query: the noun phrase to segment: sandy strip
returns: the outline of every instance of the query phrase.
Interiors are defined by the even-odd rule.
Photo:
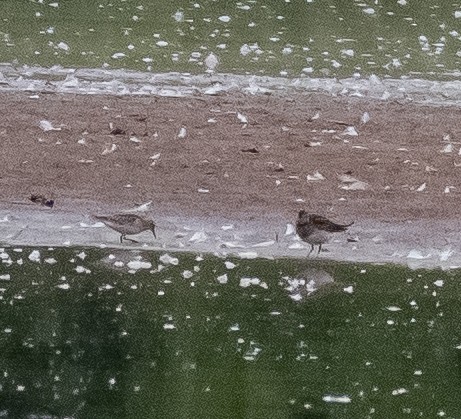
[[[228,252],[253,252],[266,256],[305,256],[307,249],[291,234],[285,236],[286,224],[294,221],[300,209],[325,215],[340,223],[356,220],[348,235],[338,235],[321,257],[342,260],[409,263],[427,266],[461,266],[460,217],[461,126],[457,108],[368,100],[361,98],[336,98],[319,94],[297,95],[289,97],[230,95],[181,98],[93,96],[66,94],[44,94],[2,93],[1,153],[0,224],[3,244],[84,245],[117,245],[118,235],[106,228],[93,227],[88,215],[95,212],[116,212],[152,200],[150,215],[162,226],[158,242],[147,234],[140,237],[156,248]],[[26,202],[32,192],[54,197],[57,205],[51,210]],[[361,182],[344,183],[338,178],[345,173]],[[39,126],[43,119],[57,130],[45,131]],[[203,231],[207,238],[189,241],[197,231]],[[113,128],[119,128],[124,134],[109,134]],[[276,232],[282,240],[271,244]],[[346,242],[347,237],[358,238],[359,242]],[[223,230],[222,225],[233,225],[233,229]]]

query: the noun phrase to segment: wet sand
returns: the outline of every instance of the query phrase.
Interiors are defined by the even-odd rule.
[[[300,209],[322,214],[338,222],[356,221],[349,233],[335,236],[322,258],[451,266],[461,264],[460,216],[461,127],[458,108],[349,97],[335,97],[319,94],[293,94],[289,96],[228,94],[184,98],[74,95],[75,94],[0,93],[3,106],[1,126],[0,227],[4,245],[61,245],[117,245],[119,236],[110,229],[95,227],[88,214],[114,212],[152,201],[150,215],[158,222],[160,239],[156,241],[146,233],[140,237],[155,248],[226,252],[245,252],[249,249],[263,256],[305,256],[309,246],[301,247],[294,234],[285,235],[286,224],[294,221]],[[33,193],[53,197],[57,203],[52,210],[32,204],[26,199]],[[338,177],[345,174],[365,183],[343,183]],[[44,131],[39,125],[41,120],[47,120],[58,130]],[[195,231],[205,231],[204,241],[190,240]],[[277,232],[280,238],[279,243],[271,243]],[[226,231],[220,227],[231,224],[235,227]],[[365,112],[369,114],[368,122],[361,121]],[[350,190],[351,184],[366,189]],[[116,127],[121,134],[111,134]],[[359,240],[346,242],[347,237]]]

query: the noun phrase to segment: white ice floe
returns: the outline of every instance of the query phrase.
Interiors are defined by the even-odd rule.
[[[126,57],[126,54],[120,52],[118,53],[114,53],[112,56],[113,59],[120,59]]]
[[[309,175],[309,173],[306,178],[307,178],[307,181],[320,181],[325,180],[325,178],[319,171],[315,171],[313,175]]]
[[[339,186],[341,189],[348,190],[365,190],[369,187],[368,183],[359,180],[347,174],[343,174],[338,176],[339,180],[344,184]]]
[[[143,269],[150,269],[152,266],[153,265],[149,262],[135,260],[127,263],[128,268],[136,270]]]
[[[60,284],[55,287],[66,290],[70,289],[70,285],[67,283],[63,284]]]
[[[245,259],[254,259],[258,257],[258,253],[257,252],[253,252],[249,251],[251,252],[239,252],[238,255],[240,258]]]
[[[184,270],[182,273],[183,278],[185,279],[189,279],[194,275],[192,271],[188,270]]]
[[[346,395],[326,395],[322,397],[323,401],[331,403],[350,403],[351,401],[351,397]]]
[[[4,275],[0,275],[0,280],[4,280],[8,281],[12,279],[11,278],[10,274],[2,274]]]
[[[230,21],[231,19],[231,17],[227,15],[222,15],[224,16],[221,16],[217,19],[220,20],[222,22],[226,23]]]
[[[444,280],[436,280],[434,283],[435,286],[439,287],[443,287],[444,283]]]
[[[351,294],[355,291],[354,290],[353,286],[350,286],[346,287],[342,290],[345,292]]]
[[[204,61],[205,65],[207,68],[207,72],[209,73],[213,73],[219,64],[219,60],[217,56],[213,53],[211,52],[205,59]]]
[[[442,251],[441,251],[439,255],[440,261],[447,261],[450,256],[453,255],[454,251],[451,249],[447,249]]]
[[[430,253],[424,256],[419,250],[413,249],[408,253],[407,258],[414,259],[427,259],[431,257],[431,255]]]
[[[358,136],[358,132],[356,130],[354,126],[349,126],[347,127],[346,127],[342,134],[342,135],[357,136]]]
[[[210,192],[209,189],[203,188],[199,188],[198,191],[200,193],[208,193]]]
[[[51,122],[50,122],[46,120],[41,120],[39,123],[40,128],[44,131],[46,132],[49,131],[61,131],[61,128],[59,127],[54,127]]]
[[[57,260],[53,258],[48,258],[44,259],[44,262],[50,264],[56,264],[57,262]]]
[[[386,307],[387,310],[393,312],[401,311],[402,309],[400,307],[396,306],[390,306]]]
[[[259,278],[253,277],[254,278],[247,277],[242,277],[240,280],[240,286],[245,288],[250,286],[253,285],[258,285],[262,282],[261,281]]]
[[[0,223],[9,222],[8,216],[3,217],[1,220],[0,218]]]
[[[425,184],[427,183],[424,183],[420,185],[416,190],[416,191],[421,192],[425,190],[427,185]]]
[[[106,155],[112,153],[117,149],[117,145],[116,144],[112,144],[110,148],[107,145],[101,154],[102,155]]]
[[[285,234],[286,236],[291,235],[295,233],[295,228],[293,224],[289,223],[287,223],[286,228]]]
[[[189,240],[190,243],[202,243],[207,241],[208,237],[208,235],[203,231],[199,231],[195,233],[194,233],[190,239]]]
[[[28,257],[30,261],[36,262],[40,262],[40,252],[37,250],[33,250]]]
[[[217,280],[220,284],[224,284],[228,282],[228,278],[227,274],[222,274],[224,275],[221,275],[216,278]]]
[[[237,117],[242,124],[248,124],[248,118],[244,115],[239,112],[237,113]]]
[[[441,151],[441,153],[452,153],[453,151],[453,145],[451,144],[446,144]]]
[[[167,264],[178,265],[179,261],[178,258],[173,257],[169,256],[171,255],[165,254],[161,256],[160,255],[159,261],[165,264]]]
[[[180,129],[177,137],[181,139],[185,138],[187,134],[187,131],[185,127],[181,127]]]
[[[229,261],[225,261],[224,263],[227,269],[232,269],[236,267],[237,266],[233,263]]]
[[[156,45],[160,47],[164,47],[168,45],[168,42],[164,41],[161,40],[161,41],[156,42]]]
[[[60,41],[57,45],[58,48],[63,50],[65,51],[69,51],[70,49],[69,45],[64,42]]]
[[[251,247],[255,248],[262,247],[267,247],[271,246],[276,243],[275,242],[274,240],[270,240],[268,241],[262,242],[252,245]]]
[[[404,388],[397,388],[399,389],[392,390],[392,395],[400,395],[408,393],[408,390]]]
[[[79,266],[76,267],[75,270],[77,273],[84,273],[88,274],[92,271],[84,267],[79,265]]]
[[[366,124],[370,119],[370,116],[368,112],[366,112],[362,115],[361,120],[362,124]]]

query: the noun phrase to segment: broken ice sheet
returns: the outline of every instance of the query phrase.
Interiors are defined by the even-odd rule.
[[[421,192],[425,190],[426,188],[426,183],[423,183],[423,184],[419,186],[416,190],[416,191]]]
[[[346,190],[364,190],[368,188],[369,187],[368,183],[359,180],[347,174],[343,174],[338,176],[339,180],[344,184],[339,186],[341,187],[339,188]]]
[[[318,171],[317,171],[312,175],[307,175],[307,181],[318,181],[325,180],[325,177]]]
[[[59,127],[53,127],[52,123],[46,120],[41,120],[39,124],[40,128],[44,131],[59,131],[62,129]]]
[[[112,144],[110,148],[107,145],[104,150],[101,154],[101,155],[105,155],[109,154],[113,152],[117,149],[117,145],[116,144]]]
[[[181,127],[181,128],[178,134],[178,138],[181,138],[182,139],[186,137],[187,133],[187,131],[185,127]]]
[[[343,131],[342,135],[357,136],[358,136],[358,132],[356,130],[354,126],[349,126]]]
[[[244,115],[239,112],[237,113],[237,117],[242,124],[248,124],[248,118]]]
[[[366,124],[370,119],[370,116],[368,112],[366,112],[362,115],[361,120],[362,124]]]
[[[453,146],[452,144],[449,144],[445,145],[441,151],[441,153],[449,153],[453,152]]]

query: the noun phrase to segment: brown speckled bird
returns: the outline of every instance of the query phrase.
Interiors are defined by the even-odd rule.
[[[131,235],[140,233],[149,230],[151,231],[156,239],[155,226],[156,228],[154,221],[146,219],[134,214],[125,214],[117,214],[106,216],[93,215],[94,218],[102,222],[107,226],[121,234],[120,243],[122,243],[123,239],[128,240],[134,243],[139,243],[135,240],[126,238],[127,234]]]
[[[315,244],[319,246],[318,254],[320,252],[323,244],[329,241],[331,233],[346,231],[348,227],[355,223],[352,223],[344,225],[334,223],[322,216],[314,214],[308,214],[305,210],[300,210],[296,224],[296,231],[300,238],[311,245],[311,249],[308,256],[313,252]]]

